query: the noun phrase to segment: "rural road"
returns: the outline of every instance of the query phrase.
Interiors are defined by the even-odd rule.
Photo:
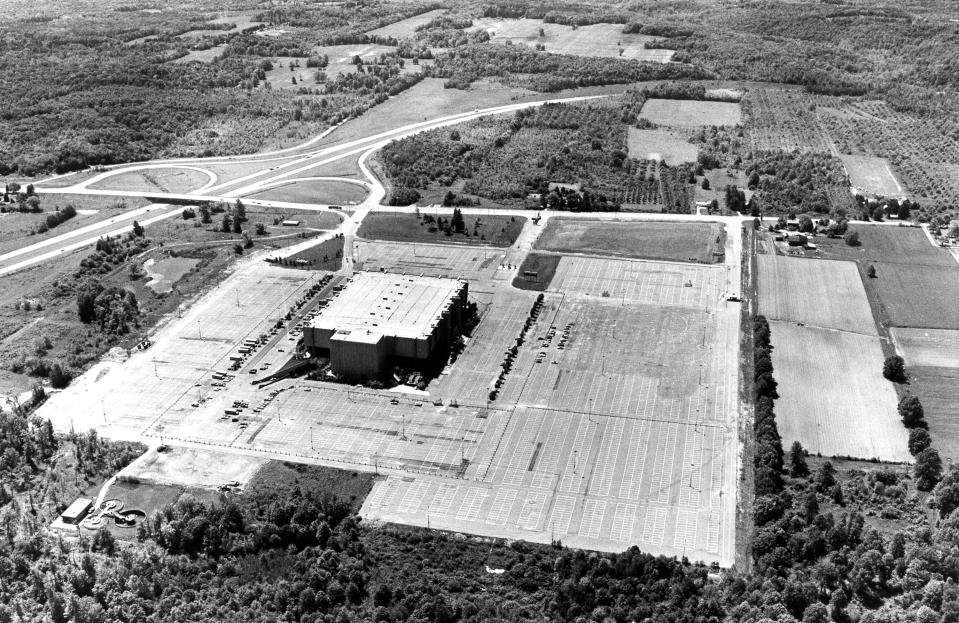
[[[157,203],[120,214],[105,221],[30,244],[0,256],[0,277],[94,244],[100,237],[121,235],[139,218],[152,211],[151,216],[140,222],[145,225],[178,215],[181,209],[163,203],[164,199],[176,203],[212,201],[233,202],[242,197],[247,205],[278,208],[327,210],[329,206],[246,198],[250,194],[303,179],[341,181],[345,178],[310,176],[307,171],[353,156],[359,156],[359,166],[367,181],[350,180],[365,187],[370,193],[350,219],[345,219],[338,232],[352,238],[371,206],[379,206],[385,195],[385,189],[366,164],[368,157],[390,142],[423,132],[476,119],[484,116],[505,114],[550,103],[572,103],[607,97],[601,95],[536,100],[493,107],[439,117],[324,147],[318,146],[337,128],[332,128],[301,145],[281,150],[240,156],[166,159],[120,165],[111,165],[92,177],[67,185],[62,184],[75,174],[57,175],[33,183],[39,195],[72,194],[126,197],[146,197]],[[140,171],[171,168],[193,170],[208,177],[200,188],[183,193],[142,190],[125,190],[90,187],[103,184],[116,176]],[[257,170],[220,183],[219,176],[208,167],[238,164],[259,165]],[[321,242],[322,238],[312,240],[313,244]]]
[[[62,185],[70,176],[62,175],[35,182],[37,194],[77,194],[126,197],[147,197],[156,203],[126,212],[105,221],[43,240],[0,256],[0,276],[46,261],[94,244],[101,237],[119,235],[129,230],[134,219],[145,225],[177,216],[181,209],[164,201],[180,204],[205,201],[233,203],[240,198],[249,206],[329,211],[330,205],[285,202],[248,197],[258,192],[298,181],[335,181],[362,185],[369,193],[351,216],[341,213],[343,220],[338,228],[322,236],[284,250],[283,255],[289,255],[342,233],[347,249],[351,248],[363,219],[372,210],[415,211],[414,207],[406,208],[386,207],[382,205],[387,190],[367,165],[369,157],[389,143],[422,132],[466,122],[485,116],[505,114],[550,103],[572,103],[607,97],[600,95],[538,100],[504,105],[444,116],[327,146],[321,146],[335,127],[301,145],[281,150],[241,156],[169,159],[113,166],[91,177],[69,185]],[[195,171],[207,177],[203,185],[188,192],[173,192],[90,188],[94,185],[105,186],[112,177],[139,171],[171,168]],[[740,217],[707,217],[692,215],[626,213],[561,213],[567,217],[618,220],[730,221],[731,229],[738,229]],[[310,170],[354,156],[365,180],[311,175]],[[239,162],[248,169],[253,164],[258,168],[223,182],[210,167],[222,167]],[[530,210],[497,210],[498,214],[530,216]],[[463,208],[463,214],[487,214],[487,209]],[[549,212],[542,212],[544,219],[549,219]],[[57,182],[57,186],[48,186],[43,183]],[[441,211],[453,209],[434,208]]]

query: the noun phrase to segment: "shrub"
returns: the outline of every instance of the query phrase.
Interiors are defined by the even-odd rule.
[[[844,240],[847,245],[852,247],[856,247],[861,245],[860,238],[858,232],[853,231],[848,233],[844,236]]]

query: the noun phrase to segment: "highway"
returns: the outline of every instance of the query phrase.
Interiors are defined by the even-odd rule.
[[[303,144],[285,149],[241,156],[165,159],[107,167],[93,176],[64,186],[72,174],[54,176],[34,183],[36,192],[41,195],[72,194],[125,197],[146,197],[154,203],[148,206],[131,210],[104,221],[31,244],[0,256],[0,276],[32,266],[94,244],[101,237],[119,235],[129,230],[134,219],[146,225],[179,215],[184,203],[211,201],[232,203],[241,198],[247,206],[329,211],[330,205],[296,203],[248,197],[264,190],[299,181],[331,181],[361,185],[368,193],[363,202],[356,206],[352,216],[340,211],[343,220],[338,228],[322,236],[284,250],[281,255],[290,255],[339,234],[344,235],[345,249],[350,249],[363,219],[372,210],[405,210],[401,208],[382,206],[387,190],[366,164],[372,155],[390,142],[422,132],[466,122],[485,116],[506,114],[549,103],[572,103],[607,97],[602,95],[538,100],[499,106],[443,116],[339,143],[324,145],[334,140],[332,128]],[[186,192],[169,192],[146,190],[125,190],[105,188],[111,178],[128,173],[171,168],[198,172],[206,178],[202,185]],[[709,221],[740,220],[686,215],[618,213],[612,214],[563,214],[567,216],[627,220],[637,219]],[[310,172],[323,166],[354,157],[364,179],[322,176]],[[243,165],[244,170],[234,176],[224,175],[222,170]],[[529,210],[504,210],[497,213],[529,216]],[[486,210],[463,208],[464,214],[486,214]]]

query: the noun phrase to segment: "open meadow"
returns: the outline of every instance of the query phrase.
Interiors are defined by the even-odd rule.
[[[691,127],[715,125],[720,126],[733,126],[741,123],[741,115],[740,104],[731,102],[663,99],[654,98],[646,101],[641,110],[641,117],[661,126],[674,127]]]
[[[631,59],[644,61],[666,63],[672,59],[675,50],[645,48],[645,42],[662,40],[661,38],[644,35],[623,33],[623,25],[603,23],[574,27],[532,19],[505,19],[481,18],[474,21],[473,29],[483,29],[490,33],[492,42],[522,44],[530,46],[543,45],[548,53]]]
[[[901,264],[941,266],[956,266],[956,262],[948,251],[933,245],[923,230],[917,227],[896,227],[885,225],[854,223],[849,226],[849,231],[859,235],[860,245],[851,247],[841,238],[831,238],[819,236],[815,239],[820,257],[829,259],[856,260]]]
[[[389,212],[370,212],[357,233],[359,237],[374,240],[399,242],[424,243],[488,245],[506,248],[515,242],[526,222],[524,217],[496,215],[468,215],[464,217],[465,228],[463,233],[453,232],[449,235],[437,227],[433,216],[428,214],[428,210],[424,210],[421,215]]]
[[[723,259],[725,232],[719,223],[683,223],[646,221],[642,222],[592,221],[555,217],[548,220],[547,226],[534,245],[537,250],[565,253],[578,253],[685,262],[690,261],[711,264]]]
[[[959,359],[954,359],[945,365],[937,366],[924,366],[912,365],[907,368],[910,379],[909,391],[918,397],[921,402],[933,445],[945,459],[951,462],[959,461],[959,391]]]
[[[628,130],[628,153],[631,158],[643,160],[664,160],[670,167],[685,162],[695,162],[698,154],[698,148],[689,142],[687,137],[668,130],[660,130],[640,129],[630,126]]]
[[[898,462],[912,461],[907,446],[908,434],[897,413],[897,397],[893,384],[882,376],[883,353],[877,336],[826,329],[773,320],[770,324],[773,348],[773,363],[780,397],[776,402],[776,421],[786,449],[797,439],[811,453]]]
[[[437,9],[425,12],[367,32],[368,35],[376,37],[391,37],[397,39],[411,38],[415,33],[417,27],[427,24],[432,20],[447,13],[447,9]]]
[[[927,266],[876,262],[877,278],[870,280],[870,287],[875,288],[890,323],[896,326],[947,329],[959,329],[959,266]]]
[[[852,155],[840,155],[853,187],[864,193],[874,194],[886,197],[901,197],[907,192],[896,178],[887,160],[875,157]]]
[[[779,320],[875,336],[877,331],[863,284],[856,264],[851,262],[805,259],[768,254],[758,255],[759,313],[771,320]]]
[[[367,189],[362,184],[336,180],[314,179],[296,179],[245,195],[245,197],[256,199],[294,203],[318,205],[337,205],[354,204],[362,202],[367,197]]]
[[[892,327],[890,331],[898,352],[905,360],[906,366],[951,367],[959,367],[959,330]]]
[[[102,189],[132,191],[159,191],[173,193],[187,193],[195,191],[216,181],[215,175],[190,166],[176,167],[171,166],[166,168],[154,168],[128,172],[118,172],[86,186],[90,189]]]

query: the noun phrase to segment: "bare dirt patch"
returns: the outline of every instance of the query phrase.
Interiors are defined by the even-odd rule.
[[[120,480],[208,488],[213,488],[234,482],[241,486],[246,484],[267,461],[261,457],[238,454],[229,454],[207,449],[179,447],[166,447],[161,453],[154,447],[120,473]]]
[[[853,187],[867,193],[872,193],[887,197],[894,197],[903,195],[906,191],[896,178],[887,160],[883,158],[854,155],[841,155],[840,157],[846,169]]]

